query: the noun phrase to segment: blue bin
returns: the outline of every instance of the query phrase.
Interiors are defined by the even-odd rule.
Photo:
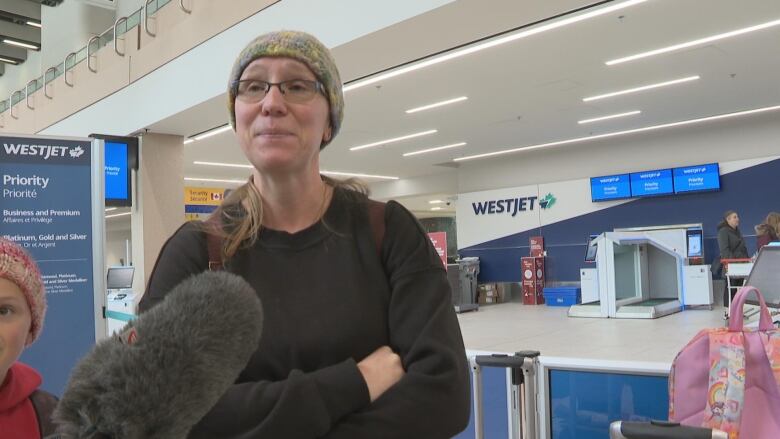
[[[578,304],[581,302],[581,291],[580,287],[552,287],[548,288],[544,288],[543,293],[545,300],[545,304],[548,306],[553,306],[566,307]]]

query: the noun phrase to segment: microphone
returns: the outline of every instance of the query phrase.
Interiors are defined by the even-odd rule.
[[[163,301],[128,324],[122,332],[98,343],[74,368],[65,391],[53,415],[61,439],[184,439],[195,424],[208,412],[235,381],[259,345],[264,314],[255,290],[240,277],[224,272],[205,272],[186,279],[171,291]]]

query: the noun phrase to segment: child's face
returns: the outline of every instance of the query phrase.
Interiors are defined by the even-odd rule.
[[[30,339],[31,319],[31,314],[23,292],[16,284],[4,278],[0,278],[0,385],[4,380],[8,369],[17,359]]]

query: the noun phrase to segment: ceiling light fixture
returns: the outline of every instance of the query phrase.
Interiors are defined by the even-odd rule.
[[[442,204],[445,202],[442,200],[438,200],[439,199],[435,200],[431,200],[430,199],[429,204]]]
[[[10,64],[17,65],[18,63],[18,61],[9,58],[1,57],[0,56],[0,61]]]
[[[637,133],[700,123],[723,119],[779,110],[780,110],[780,105],[728,113],[700,118],[634,129],[576,138],[542,144],[533,145],[492,152],[488,153],[462,157],[454,159],[455,162],[489,157],[517,152],[575,143]]]
[[[572,16],[555,21],[524,29],[515,33],[449,52],[408,66],[353,82],[344,86],[343,91],[346,92],[427,67],[464,56],[469,54],[555,29],[610,13],[645,2],[646,0],[629,0],[620,3],[611,5]]]
[[[38,46],[34,45],[14,40],[9,39],[5,38],[7,39],[3,39],[3,42],[10,45],[26,48],[35,50],[39,50],[41,48]]]
[[[342,172],[322,170],[320,172],[323,174],[331,175],[352,177],[369,178],[373,178],[391,180],[398,180],[400,177],[393,176],[375,175],[358,173]]]
[[[648,90],[693,81],[700,79],[700,76],[696,75],[695,76],[691,76],[674,80],[637,87],[596,96],[587,97],[582,99],[583,102],[588,102],[602,99],[627,94]]]
[[[671,52],[709,43],[719,40],[761,30],[780,25],[780,19],[732,31],[686,42],[645,52],[608,61],[604,63],[609,66],[632,61],[648,57]]]
[[[433,207],[429,210],[434,211],[436,211],[444,209],[441,207]]]
[[[119,217],[123,216],[127,216],[132,214],[132,212],[125,212],[123,213],[108,215],[105,216],[106,219],[111,218]]]
[[[183,143],[184,144],[186,145],[187,144],[193,143],[195,140],[191,138],[188,138],[184,140]]]
[[[107,208],[106,207],[105,212],[109,212],[115,210],[117,210],[117,207],[109,207],[111,208]]]
[[[192,137],[195,140],[200,140],[222,133],[227,131],[232,130],[232,126],[229,124],[228,124],[218,127],[212,129]]]
[[[639,114],[641,113],[640,109],[635,111],[632,111],[623,113],[615,114],[601,117],[582,120],[578,121],[578,124],[585,124],[612,119],[630,116]]]
[[[463,101],[468,100],[467,96],[460,97],[443,101],[427,105],[411,109],[404,111],[408,114],[410,114],[422,111],[439,107],[459,102]]]
[[[430,130],[403,136],[366,144],[350,148],[351,151],[354,151],[372,147],[379,146],[387,144],[401,141],[422,136],[436,133],[439,132],[435,129]]]
[[[243,184],[247,182],[247,180],[241,180],[223,179],[201,178],[185,177],[184,180],[187,181],[192,181],[211,182],[226,183],[239,184]]]
[[[31,21],[26,21],[26,24],[37,28],[42,28],[42,24],[37,22]]]
[[[405,153],[403,155],[404,157],[416,155],[431,152],[447,149],[453,148],[466,145],[466,142],[461,142],[453,144],[447,145],[432,148]]]

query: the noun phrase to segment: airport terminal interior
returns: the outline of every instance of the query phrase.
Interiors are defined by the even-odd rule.
[[[417,218],[444,265],[471,370],[472,406],[468,425],[456,438],[624,438],[617,423],[668,420],[675,389],[670,389],[670,372],[676,357],[700,331],[740,321],[756,329],[764,309],[755,297],[746,299],[743,310],[729,307],[741,285],[755,286],[763,296],[775,329],[780,323],[780,213],[780,98],[780,3],[776,0],[229,0],[0,0],[0,209],[0,235],[22,244],[40,262],[49,304],[44,332],[20,359],[42,372],[43,388],[59,397],[78,358],[138,316],[138,305],[164,242],[185,222],[206,219],[253,171],[229,120],[227,87],[232,65],[242,48],[256,36],[275,30],[300,30],[314,35],[332,51],[343,85],[344,117],[339,134],[320,152],[321,175],[337,179],[358,178],[377,201],[397,201]],[[736,237],[743,242],[744,253],[730,247]],[[780,359],[776,398],[780,409]]]

